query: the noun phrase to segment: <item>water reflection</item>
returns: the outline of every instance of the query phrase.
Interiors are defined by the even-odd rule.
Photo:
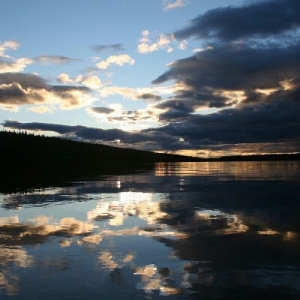
[[[155,173],[156,176],[169,176],[173,175],[178,176],[215,176],[220,178],[225,178],[228,180],[235,178],[239,180],[244,179],[255,178],[259,180],[269,179],[267,180],[282,179],[288,179],[299,180],[299,161],[277,161],[273,162],[257,161],[249,162],[245,161],[237,162],[191,162],[185,163],[181,162],[175,163],[165,163],[161,162],[156,164]]]
[[[300,219],[299,162],[246,162],[229,163],[192,163],[158,164],[155,171],[131,175],[113,176],[100,181],[75,182],[71,185],[54,189],[34,190],[29,193],[0,195],[0,299],[20,298],[44,299],[61,298],[85,298],[88,290],[88,299],[118,299],[127,297],[131,299],[184,298],[196,297],[207,299],[298,299],[300,295]],[[65,284],[57,283],[59,277]]]

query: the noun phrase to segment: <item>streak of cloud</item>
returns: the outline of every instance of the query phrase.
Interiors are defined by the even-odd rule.
[[[96,52],[101,52],[109,50],[118,51],[124,51],[125,49],[122,44],[118,43],[119,44],[106,45],[98,44],[91,46],[91,49]]]
[[[79,59],[75,59],[64,56],[58,55],[41,55],[43,56],[39,56],[32,58],[33,62],[43,64],[48,64],[52,63],[57,64],[67,64],[71,62],[78,62],[82,61]]]

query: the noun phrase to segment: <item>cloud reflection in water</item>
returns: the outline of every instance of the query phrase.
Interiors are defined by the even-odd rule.
[[[113,287],[117,284],[120,291],[134,294],[135,289],[151,297],[157,294],[172,297],[181,294],[188,296],[193,292],[209,299],[229,299],[229,295],[234,299],[237,292],[254,295],[256,291],[289,296],[289,290],[300,296],[300,267],[298,258],[300,253],[299,230],[299,164],[294,162],[280,163],[241,163],[242,169],[238,170],[237,164],[162,164],[152,173],[111,177],[101,181],[81,182],[70,187],[34,192],[24,195],[2,195],[0,226],[0,295],[5,288],[5,295],[12,293],[25,293],[26,287],[20,285],[24,279],[18,269],[35,270],[40,268],[54,271],[65,276],[66,280],[74,274],[79,283],[87,278],[109,283],[110,291],[116,297],[120,296]],[[95,295],[103,297],[100,291],[94,289]],[[43,257],[43,253],[47,253],[48,257]]]

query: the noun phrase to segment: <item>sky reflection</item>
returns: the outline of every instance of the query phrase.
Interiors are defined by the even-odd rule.
[[[85,291],[86,277],[90,280],[91,299],[108,296],[112,299],[123,297],[138,299],[161,297],[177,298],[181,296],[190,297],[195,294],[208,299],[240,299],[241,295],[255,297],[259,299],[277,295],[284,299],[294,299],[290,295],[300,296],[300,240],[299,197],[299,163],[292,162],[267,164],[255,169],[253,162],[248,167],[241,163],[241,171],[225,165],[219,168],[201,164],[159,165],[155,172],[109,177],[102,181],[76,182],[73,186],[33,191],[26,194],[14,194],[0,195],[0,298],[9,299],[14,294],[23,299],[31,295],[34,286],[36,295],[40,295],[39,286],[45,286],[49,293],[49,297],[72,297]],[[55,284],[55,272],[67,283],[63,286]],[[72,290],[73,282],[77,282],[76,288]],[[106,286],[100,291],[97,287]],[[267,176],[274,170],[272,177]],[[49,286],[56,286],[53,291]]]

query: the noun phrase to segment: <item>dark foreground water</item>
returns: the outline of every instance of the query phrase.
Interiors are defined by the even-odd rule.
[[[0,299],[300,299],[300,162],[218,162],[214,163],[193,163],[157,164],[155,170],[132,175],[112,176],[95,181],[77,181],[67,186],[37,190],[23,194],[0,194]]]

